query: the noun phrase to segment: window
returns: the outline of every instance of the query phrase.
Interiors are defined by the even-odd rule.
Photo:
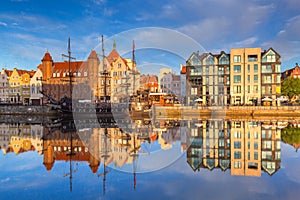
[[[191,75],[201,75],[202,73],[202,67],[198,67],[200,68],[191,69]]]
[[[264,86],[261,87],[262,93],[262,94],[266,94],[266,87]]]
[[[281,75],[277,75],[276,78],[276,83],[280,83],[281,81]]]
[[[234,86],[233,88],[233,92],[237,94],[240,94],[241,92],[241,86]]]
[[[276,60],[275,55],[267,55],[266,60],[267,58],[267,62],[275,62]]]
[[[248,73],[250,73],[250,64],[248,64]]]
[[[254,138],[257,139],[258,139],[258,132],[255,131],[254,134]]]
[[[263,77],[263,83],[272,83],[272,76],[271,75],[267,75]]]
[[[258,72],[258,65],[256,64],[254,64],[254,72]]]
[[[191,95],[197,95],[197,88],[191,88]]]
[[[249,84],[247,88],[248,93],[250,93],[251,86]]]
[[[206,64],[209,65],[214,65],[214,60],[212,56],[209,56],[206,61]]]
[[[258,160],[258,152],[254,152],[254,160]]]
[[[235,142],[234,143],[234,149],[241,149],[241,142],[237,141]]]
[[[254,93],[258,93],[258,86],[256,85],[253,87]]]
[[[241,159],[241,152],[237,151],[235,151],[234,154],[234,159]]]
[[[223,75],[224,73],[224,68],[222,67],[218,67],[218,73],[219,75]]]
[[[277,72],[277,73],[281,72],[281,68],[280,64],[276,64],[275,68],[275,72]]]
[[[254,75],[254,83],[257,83],[258,81],[258,75]]]
[[[262,73],[272,73],[272,66],[270,65],[262,65]]]
[[[241,138],[241,131],[235,131],[234,134],[234,138]]]
[[[240,73],[241,71],[241,66],[239,65],[234,65],[234,72],[236,73]]]
[[[240,83],[241,81],[241,76],[239,75],[235,75],[234,78],[234,83]]]
[[[237,169],[241,169],[242,167],[241,162],[235,161],[234,164],[234,168]]]
[[[218,83],[220,84],[224,83],[224,78],[222,77],[218,77]]]
[[[254,62],[258,60],[257,58],[259,57],[256,55],[248,55],[248,62]]]
[[[234,63],[240,63],[241,61],[241,56],[239,55],[235,55],[234,58]]]
[[[220,64],[229,64],[229,60],[228,57],[223,55],[220,60],[219,63]]]
[[[220,139],[219,142],[219,147],[224,147],[224,139]]]
[[[118,68],[121,68],[121,63],[118,63]]]
[[[254,149],[258,149],[258,142],[254,142]]]
[[[201,61],[198,59],[196,55],[195,55],[192,57],[191,64],[193,66],[201,65]]]
[[[250,75],[248,75],[248,83],[250,83]]]

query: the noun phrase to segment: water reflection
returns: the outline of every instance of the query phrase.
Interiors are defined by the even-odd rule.
[[[103,194],[106,189],[106,176],[113,168],[133,173],[133,186],[135,189],[137,182],[137,172],[150,170],[149,164],[156,167],[157,163],[153,163],[153,155],[156,156],[156,161],[172,164],[172,161],[182,155],[186,156],[186,160],[192,170],[201,173],[201,169],[229,171],[232,176],[260,176],[265,173],[271,176],[278,172],[281,166],[281,141],[293,145],[297,151],[300,145],[300,123],[293,121],[267,120],[206,120],[196,119],[188,121],[180,120],[163,120],[152,122],[148,120],[140,119],[134,121],[135,125],[132,132],[119,128],[113,120],[108,118],[99,122],[84,120],[80,122],[80,126],[75,126],[74,120],[66,120],[58,119],[52,120],[48,123],[33,124],[27,123],[0,123],[0,147],[4,155],[9,154],[19,155],[25,152],[35,151],[43,157],[42,164],[48,172],[52,171],[56,162],[67,161],[69,165],[69,170],[61,176],[70,178],[70,191],[72,191],[72,178],[78,170],[78,163],[83,162],[88,163],[91,172],[103,180]],[[170,154],[163,154],[169,150]]]

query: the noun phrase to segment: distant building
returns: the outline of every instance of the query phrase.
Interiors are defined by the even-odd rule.
[[[121,102],[125,102],[129,100],[129,96],[132,95],[137,92],[137,91],[140,87],[140,73],[137,68],[135,63],[132,59],[126,58],[122,58],[119,54],[116,49],[116,44],[114,41],[113,49],[107,57],[108,62],[109,62],[107,69],[111,76],[111,101],[116,103]]]
[[[172,72],[170,68],[163,68],[160,70],[160,74],[158,75],[159,79],[159,92],[171,94],[173,94],[179,98],[181,94],[181,86],[180,75],[176,75],[176,74]]]
[[[30,80],[33,75],[34,75],[35,71],[31,71],[21,70],[14,68],[12,72],[8,78],[9,86],[8,90],[9,90],[8,96],[9,100],[9,103],[16,104],[22,104],[27,105],[29,104],[30,94]]]
[[[290,77],[295,78],[300,78],[300,66],[299,68],[298,63],[296,63],[296,66],[294,68],[290,69],[289,69],[285,71],[281,74],[281,79],[284,80]]]
[[[166,80],[163,80],[163,77],[166,76],[164,75],[172,72],[171,68],[161,68],[159,73],[158,76],[158,92],[163,92],[163,87],[165,87],[162,82],[164,82],[165,84]]]
[[[147,74],[149,75],[141,75],[140,78],[140,90],[148,90],[152,93],[158,92],[158,79],[156,75],[151,75]]]
[[[8,103],[9,101],[9,86],[8,77],[11,75],[12,71],[3,69],[2,70],[0,74],[0,103]]]
[[[43,101],[43,96],[40,92],[42,89],[42,72],[38,67],[37,70],[33,76],[30,81],[30,105],[41,105],[43,104],[42,99]]]
[[[179,99],[181,103],[185,104],[186,102],[186,66],[182,66],[181,64],[180,68],[181,66],[180,77],[180,96],[181,98]]]

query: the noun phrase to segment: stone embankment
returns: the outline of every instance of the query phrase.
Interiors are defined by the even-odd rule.
[[[53,115],[57,114],[57,111],[51,109],[51,107],[47,106],[22,106],[15,105],[13,106],[0,106],[0,115]]]
[[[272,106],[217,106],[205,107],[199,106],[195,107],[189,106],[171,106],[173,107],[158,106],[154,105],[151,111],[152,118],[160,119],[167,118],[189,119],[200,118],[224,118],[228,119],[237,118],[273,118],[271,117],[278,118],[300,118],[300,106],[282,106],[278,107]]]

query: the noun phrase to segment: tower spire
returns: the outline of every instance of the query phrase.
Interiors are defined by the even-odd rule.
[[[113,49],[116,50],[116,42],[114,38]]]

